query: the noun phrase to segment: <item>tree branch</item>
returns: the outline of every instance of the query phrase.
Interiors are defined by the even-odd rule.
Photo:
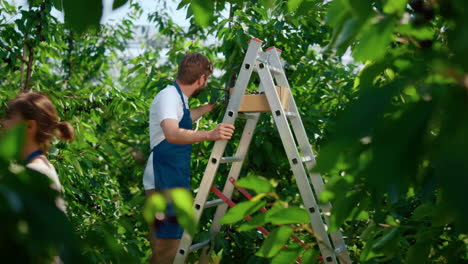
[[[20,81],[21,79],[20,83],[22,87],[24,87],[24,67],[27,63],[26,58],[25,60],[26,56],[26,45],[23,46],[23,50],[21,69],[21,73],[20,77],[21,75]],[[21,89],[23,90],[23,88]]]
[[[26,44],[26,46],[28,50],[28,55],[27,68],[26,79],[23,87],[22,92],[28,92],[29,90],[29,86],[31,78],[33,64],[34,58],[34,51],[33,47],[28,44]]]

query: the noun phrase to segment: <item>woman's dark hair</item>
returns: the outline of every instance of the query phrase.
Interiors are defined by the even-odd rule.
[[[50,99],[45,95],[36,92],[22,93],[17,97],[9,102],[7,112],[7,118],[15,114],[20,114],[23,120],[35,120],[38,126],[37,134],[35,135],[35,139],[39,144],[43,144],[47,149],[53,136],[57,136],[60,140],[71,141],[74,139],[74,128],[67,122],[60,122],[58,118],[57,113]]]

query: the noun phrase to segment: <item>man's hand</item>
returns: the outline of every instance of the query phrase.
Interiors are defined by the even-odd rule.
[[[235,128],[233,125],[221,123],[216,126],[216,128],[210,131],[210,139],[213,140],[226,140],[231,139],[233,133],[235,129]]]
[[[202,106],[196,108],[190,109],[192,120],[194,122],[200,118],[200,117],[209,112],[213,110],[216,106],[216,104],[206,104]]]

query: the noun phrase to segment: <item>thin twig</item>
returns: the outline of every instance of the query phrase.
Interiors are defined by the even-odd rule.
[[[23,87],[22,92],[28,92],[29,90],[29,86],[31,78],[33,64],[34,56],[34,51],[33,47],[27,44],[28,52],[27,71],[26,76],[26,80]]]
[[[1,47],[5,49],[9,52],[15,54],[15,55],[15,57],[21,61],[21,62],[26,63],[27,63],[25,59],[21,56],[17,54],[16,55],[15,53],[13,49],[8,46],[5,45]]]
[[[24,67],[27,63],[26,58],[25,60],[26,54],[26,45],[23,46],[23,51],[21,68],[21,82],[20,80],[21,87],[24,87]]]

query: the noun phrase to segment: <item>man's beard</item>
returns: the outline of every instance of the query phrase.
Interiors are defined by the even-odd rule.
[[[198,88],[196,88],[198,89],[194,91],[191,97],[194,98],[196,98],[206,87],[206,85],[204,85],[202,86]]]

